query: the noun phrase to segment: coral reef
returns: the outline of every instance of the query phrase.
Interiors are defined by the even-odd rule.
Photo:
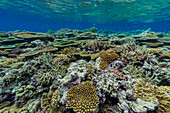
[[[102,30],[98,31],[94,26],[93,28],[81,31],[79,30],[64,29],[57,31],[49,31],[48,34],[44,33],[40,33],[16,31],[14,32],[0,33],[0,109],[0,113],[11,113],[15,112],[22,113],[68,113],[73,112],[84,113],[84,112],[88,113],[92,112],[97,113],[144,113],[148,112],[169,113],[170,90],[169,86],[170,84],[170,71],[169,38],[169,34],[159,32],[159,33],[150,31],[150,29],[146,30],[132,31],[128,32],[120,31],[119,32]],[[150,48],[146,45],[149,44],[155,46]]]

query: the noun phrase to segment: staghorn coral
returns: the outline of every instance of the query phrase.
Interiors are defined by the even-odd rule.
[[[159,104],[157,112],[160,113],[169,113],[170,111],[170,96],[166,93],[161,90],[162,89],[158,87],[151,84],[147,83],[144,81],[140,79],[139,78],[138,82],[133,85],[134,88],[136,93],[137,93],[137,96],[142,99],[148,101],[154,101]]]
[[[112,62],[114,60],[118,58],[121,58],[116,52],[110,49],[106,51],[102,50],[99,54],[100,57],[102,62],[101,62],[99,67],[101,68],[99,69],[103,69],[103,70],[107,68],[108,64]]]
[[[41,109],[42,107],[44,111],[45,110],[49,113],[60,113],[61,112],[59,108],[58,110],[59,105],[58,102],[58,89],[54,91],[54,92],[50,90],[48,93],[43,93],[42,97],[41,98]]]
[[[53,59],[54,63],[62,62],[60,63],[62,64],[68,64],[70,62],[70,58],[68,57],[64,54],[58,54],[60,55],[56,55],[58,56]]]
[[[97,69],[91,62],[86,64],[87,74],[87,78],[88,80],[92,80],[93,77],[97,76],[96,71],[97,73]]]
[[[25,105],[23,104],[27,104],[25,103],[30,99],[34,98],[35,96],[35,94],[36,96],[38,92],[34,91],[37,89],[35,87],[31,85],[26,85],[28,86],[24,85],[19,88],[18,89],[16,92],[15,100],[15,104],[17,107],[21,107]]]
[[[95,109],[98,105],[98,99],[96,91],[96,89],[91,82],[87,81],[86,82],[78,85],[74,86],[68,90],[67,95],[67,101],[66,106],[67,110],[69,108],[73,108],[74,111],[78,113],[89,113],[95,110]]]

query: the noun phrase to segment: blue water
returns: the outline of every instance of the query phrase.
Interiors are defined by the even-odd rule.
[[[170,27],[170,5],[165,2],[166,0],[163,1],[167,4],[157,6],[156,1],[160,3],[160,0],[156,0],[152,7],[154,6],[153,10],[143,10],[139,10],[139,15],[146,15],[144,16],[136,16],[127,13],[135,13],[135,11],[131,11],[129,7],[135,8],[134,5],[138,2],[123,2],[122,5],[118,2],[113,2],[111,6],[109,2],[103,2],[103,0],[97,0],[100,2],[96,2],[93,0],[87,0],[91,4],[82,4],[87,2],[86,1],[80,0],[69,0],[72,2],[68,2],[68,0],[53,0],[53,2],[47,2],[50,0],[33,0],[31,3],[27,0],[5,0],[9,2],[2,2],[3,0],[0,3],[1,6],[0,11],[0,31],[7,31],[24,30],[38,32],[46,32],[50,29],[57,30],[64,28],[77,29],[85,29],[90,28],[94,26],[100,29],[122,30],[126,31],[151,28],[154,31],[164,32],[168,32]],[[51,7],[51,3],[59,4],[60,1],[60,9],[55,8]],[[62,8],[68,11],[59,12],[61,8]],[[42,5],[44,3],[50,3],[50,6]],[[94,8],[96,4],[101,7]],[[126,5],[129,12],[125,12],[126,10]],[[139,1],[145,5],[142,1],[147,1],[145,0]],[[120,11],[122,14],[118,15]],[[151,3],[154,0],[150,0]],[[75,3],[77,7],[75,9]],[[154,8],[159,7],[155,10]],[[138,10],[139,8],[133,10]],[[101,12],[96,12],[99,10]],[[126,15],[130,15],[129,17]],[[67,9],[72,8],[69,10]],[[121,16],[123,14],[125,15]]]

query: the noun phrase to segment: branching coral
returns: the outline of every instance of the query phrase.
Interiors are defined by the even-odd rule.
[[[148,71],[140,67],[138,67],[134,65],[128,65],[127,67],[123,69],[123,72],[127,75],[129,75],[135,78],[140,78],[147,82],[153,83],[154,84],[158,84],[161,80],[160,76],[159,78],[160,73],[151,73],[151,71]]]
[[[134,64],[138,63],[142,60],[147,60],[147,61],[152,59],[155,58],[155,54],[154,56],[152,52],[151,54],[146,48],[139,46],[138,46],[134,43],[127,43],[122,45],[124,50],[122,51],[121,56],[125,57],[129,62],[129,64]]]
[[[74,86],[68,90],[67,95],[67,101],[66,106],[67,110],[69,108],[73,108],[74,111],[80,113],[89,113],[93,111],[94,111],[98,104],[98,99],[96,91],[96,89],[91,82],[87,81],[86,82],[78,85]]]

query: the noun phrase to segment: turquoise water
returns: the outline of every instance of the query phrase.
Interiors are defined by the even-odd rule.
[[[41,31],[45,32],[49,29],[55,29],[57,30],[63,28],[67,28],[82,29],[89,28],[94,26],[100,29],[124,30],[128,31],[129,30],[143,29],[152,28],[153,30],[166,32],[169,30],[170,14],[170,4],[169,0],[30,0],[0,0],[0,13],[1,17],[0,19],[1,31],[6,30],[4,31],[20,29],[24,30]]]

